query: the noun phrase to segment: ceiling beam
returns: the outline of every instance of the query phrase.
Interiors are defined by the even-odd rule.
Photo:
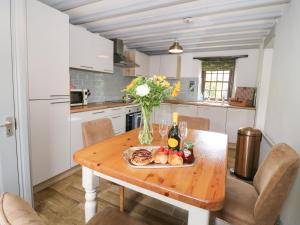
[[[241,21],[246,21],[268,19],[275,19],[281,16],[284,8],[282,4],[278,5],[259,8],[230,12],[221,13],[213,15],[209,15],[199,16],[191,18],[192,22],[188,24],[184,23],[183,19],[178,19],[164,22],[160,22],[148,24],[140,24],[136,26],[126,27],[122,26],[122,28],[116,29],[111,29],[108,31],[103,30],[103,27],[99,32],[101,35],[108,36],[113,34],[118,35],[129,32],[133,35],[137,35],[143,33],[155,30],[156,31],[165,31],[175,29],[179,29],[194,28],[203,26],[207,26],[219,24],[227,24],[232,22]]]
[[[253,38],[263,38],[268,35],[269,31],[270,30],[251,30],[253,31],[235,32],[228,32],[216,34],[212,34],[204,35],[206,34],[194,35],[195,34],[185,36],[177,39],[180,42],[186,42],[207,41],[228,40],[232,39]],[[124,41],[125,44],[130,48],[134,48],[142,46],[148,46],[159,45],[165,43],[170,43],[174,41],[174,38],[171,38],[167,39],[152,40],[136,41]]]
[[[129,14],[122,16],[116,17],[112,17],[105,19],[98,20],[93,22],[82,24],[86,28],[93,32],[104,30],[115,29],[119,28],[123,26],[128,28],[134,26],[145,24],[151,24],[157,22],[168,21],[176,19],[181,19],[185,17],[194,17],[208,15],[212,15],[220,13],[229,12],[233,12],[239,10],[244,10],[248,9],[274,5],[286,3],[290,0],[261,0],[257,1],[249,0],[220,0],[218,1],[195,1],[169,7],[164,7],[159,9],[136,13]]]

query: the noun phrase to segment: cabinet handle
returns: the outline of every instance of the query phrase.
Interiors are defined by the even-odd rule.
[[[49,104],[57,104],[70,103],[70,101],[65,101],[61,102],[52,102]]]
[[[113,116],[112,118],[114,119],[122,117],[120,116]]]
[[[50,95],[50,97],[58,97],[62,96],[65,97],[69,97],[71,95],[64,95],[56,94],[54,95]]]
[[[106,112],[104,111],[101,111],[97,112],[93,112],[93,114],[100,114]]]
[[[80,67],[89,69],[93,69],[95,67],[89,66],[80,65]]]
[[[121,108],[113,108],[112,110],[116,111],[121,110]]]

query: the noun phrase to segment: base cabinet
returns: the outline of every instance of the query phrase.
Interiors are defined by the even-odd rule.
[[[254,126],[255,116],[255,110],[240,109],[236,109],[230,108],[227,111],[226,131],[227,135],[228,133],[229,142],[232,143],[236,143],[237,141],[237,133],[239,128],[244,127],[252,127]]]
[[[164,120],[169,124],[171,124],[172,120],[171,119],[172,109],[171,104],[164,104],[164,103],[160,105],[160,107],[155,108],[153,114],[154,112],[154,121],[156,124],[160,124],[162,120]]]
[[[204,106],[200,106],[199,108],[198,106],[198,115],[199,117],[208,118],[210,121],[210,131],[224,133],[226,132],[226,124],[227,108],[217,107]]]
[[[173,105],[172,106],[172,112],[177,112],[179,115],[190,116],[194,117],[197,116],[197,106],[191,105],[175,104]]]

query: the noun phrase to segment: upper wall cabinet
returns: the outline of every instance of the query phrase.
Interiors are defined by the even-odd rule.
[[[123,75],[126,76],[149,76],[149,56],[143,53],[136,50],[129,50],[125,53],[128,58],[138,64],[139,66],[140,67],[128,68],[123,69]]]
[[[102,72],[107,73],[113,73],[113,42],[96,34],[94,34],[79,26],[70,25],[70,67],[80,69]]]
[[[28,53],[29,99],[48,99],[54,97],[60,97],[69,95],[69,33],[69,16],[63,13],[37,1],[29,0],[31,1],[27,1],[27,33]]]
[[[176,78],[180,73],[178,65],[178,56],[176,55],[159,55],[155,56],[150,56],[150,66],[149,71],[150,69],[150,75],[158,74],[163,75],[169,78]]]
[[[199,75],[201,64],[199,60],[193,59],[193,54],[189,53],[185,53],[180,56],[181,58],[181,65],[180,76],[181,78],[185,78],[190,77],[188,78],[194,77],[198,77]]]

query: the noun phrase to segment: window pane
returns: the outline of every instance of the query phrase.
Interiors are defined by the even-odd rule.
[[[217,73],[214,73],[213,71],[212,75],[212,79],[210,80],[215,81],[217,80]]]
[[[228,97],[228,92],[226,91],[222,91],[222,98],[223,96],[226,100]]]
[[[216,82],[211,82],[210,89],[211,90],[216,90]]]
[[[219,90],[222,90],[222,82],[218,82],[217,84],[217,88],[215,89]]]
[[[217,80],[219,81],[223,81],[223,73],[218,73],[218,77]],[[219,70],[219,72],[220,72],[220,71]]]
[[[212,89],[209,93],[209,97],[211,98],[215,98],[215,91],[212,91]]]
[[[223,85],[223,90],[226,90],[227,92],[228,88],[228,83],[224,82]]]
[[[211,81],[211,73],[207,71],[206,74],[206,81]]]
[[[222,94],[221,93],[223,92],[219,91],[216,91],[216,98],[218,99],[222,99]]]
[[[205,88],[203,89],[209,90],[210,88],[210,82],[205,82]]]
[[[229,73],[224,73],[224,81],[229,81]]]
[[[209,94],[209,92],[210,91],[206,90],[204,92],[204,97],[205,99],[208,98]]]

